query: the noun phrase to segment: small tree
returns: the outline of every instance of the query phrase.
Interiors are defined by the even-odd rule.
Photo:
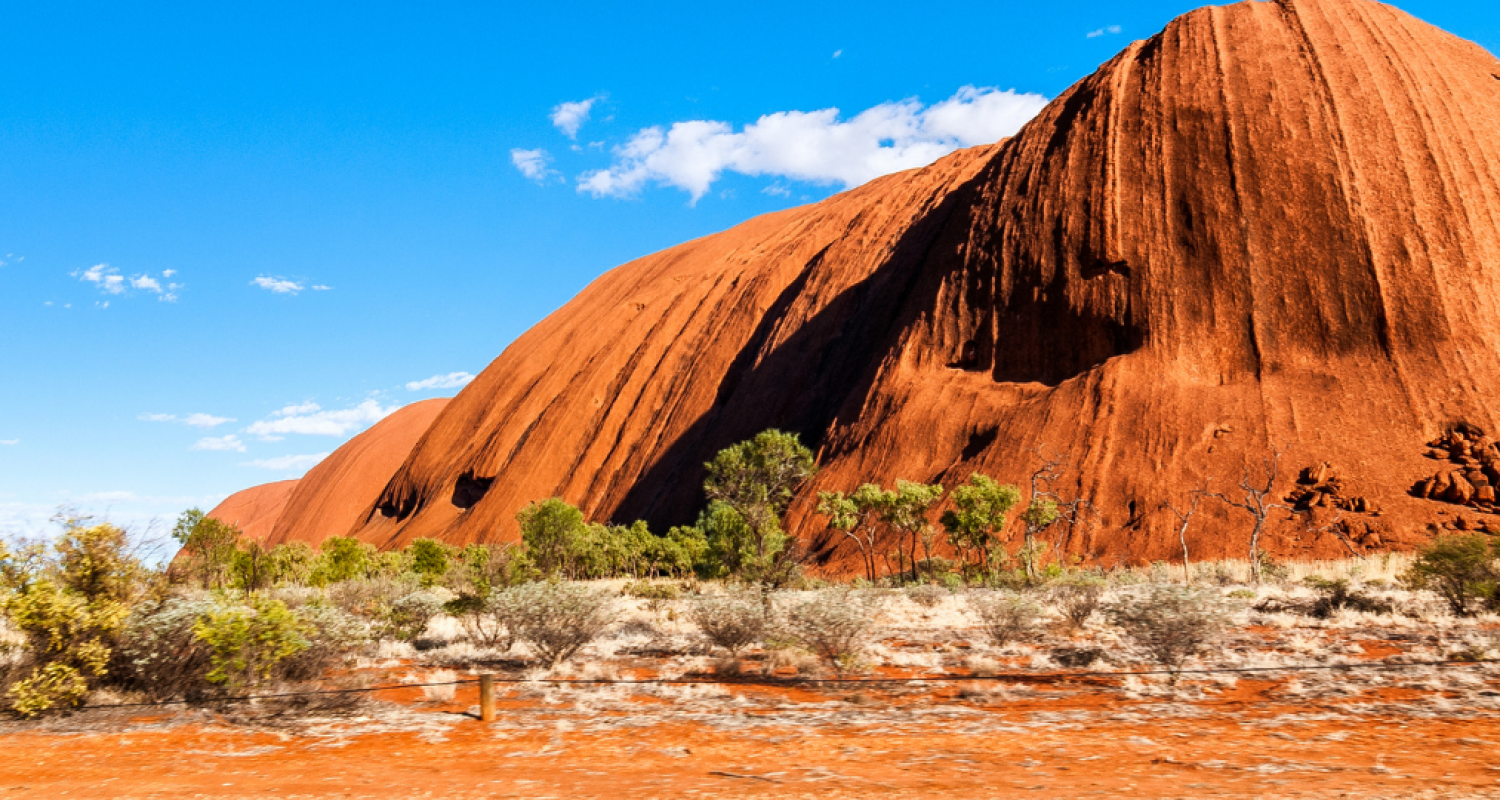
[[[311,581],[319,586],[366,578],[378,571],[380,559],[374,546],[351,537],[336,536],[325,539],[320,546],[320,554],[312,570]]]
[[[229,578],[237,546],[242,534],[235,526],[205,515],[200,509],[192,508],[183,513],[174,525],[172,536],[181,546],[182,568],[200,585],[206,588],[224,588]]]
[[[517,518],[520,525],[522,541],[533,565],[546,577],[555,577],[561,574],[571,574],[575,566],[580,542],[589,534],[581,510],[558,498],[552,498],[538,503],[532,503],[518,513]]]
[[[883,506],[881,512],[882,521],[898,534],[897,548],[908,535],[912,539],[909,552],[912,569],[911,580],[919,580],[916,553],[919,540],[922,534],[929,526],[928,515],[932,507],[942,495],[943,487],[939,484],[927,485],[898,479],[895,492]]]
[[[1444,536],[1421,548],[1416,559],[1401,577],[1403,583],[1413,589],[1435,591],[1447,604],[1456,616],[1472,617],[1478,604],[1487,600],[1492,607],[1500,606],[1500,568],[1496,562],[1500,555],[1500,544],[1492,548],[1484,534],[1474,534],[1465,536]]]
[[[940,521],[946,530],[950,541],[959,552],[961,563],[968,564],[970,551],[979,553],[983,561],[983,571],[994,573],[1004,552],[998,536],[1004,527],[1007,513],[1021,500],[1018,488],[1012,485],[1003,485],[980,473],[972,473],[968,483],[953,490],[951,497],[954,507],[943,514]]]
[[[854,542],[859,550],[863,561],[867,579],[873,584],[877,581],[876,544],[882,529],[882,520],[886,509],[895,498],[895,493],[883,489],[874,483],[864,483],[847,497],[841,492],[820,492],[817,512],[829,516],[829,526]]]
[[[1208,496],[1207,488],[1200,488],[1189,493],[1188,498],[1190,502],[1185,508],[1180,509],[1169,500],[1163,502],[1162,507],[1171,512],[1177,520],[1177,532],[1182,552],[1185,585],[1191,583],[1190,563],[1188,546],[1186,540],[1186,532],[1204,497]]]
[[[1274,502],[1278,468],[1282,450],[1278,449],[1265,461],[1264,482],[1252,478],[1248,463],[1244,466],[1237,497],[1231,497],[1218,492],[1211,495],[1228,505],[1242,510],[1251,515],[1254,521],[1249,544],[1249,555],[1253,582],[1257,585],[1261,584],[1264,560],[1260,545],[1261,537],[1272,509],[1292,510],[1289,506]]]
[[[430,538],[416,538],[406,549],[411,571],[417,576],[421,586],[429,588],[437,584],[447,572],[454,555],[450,546]]]
[[[725,449],[706,465],[705,492],[710,501],[718,501],[740,517],[750,538],[748,544],[753,553],[749,561],[762,569],[779,561],[778,555],[788,549],[780,518],[799,487],[817,471],[813,453],[801,444],[796,434],[771,429]]]

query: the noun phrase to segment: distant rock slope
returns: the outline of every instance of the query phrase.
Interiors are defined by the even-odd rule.
[[[239,528],[246,538],[266,542],[297,484],[298,480],[287,480],[254,486],[231,495],[211,510],[208,516]]]
[[[790,526],[818,542],[835,567],[848,557],[812,511],[816,491],[901,478],[957,484],[975,470],[1024,485],[1047,452],[1067,454],[1056,492],[1091,503],[1079,524],[1053,529],[1054,545],[1101,563],[1172,558],[1179,552],[1167,504],[1202,486],[1230,491],[1245,469],[1282,450],[1277,500],[1326,510],[1277,524],[1266,544],[1280,556],[1335,555],[1366,546],[1410,544],[1443,504],[1408,493],[1433,471],[1423,445],[1456,427],[1496,433],[1500,350],[1500,68],[1491,53],[1370,0],[1277,0],[1198,9],[1127,49],[1060,97],[1010,141],[953,154],[929,167],[883,178],[818,204],[769,215],[614,269],[516,341],[442,411],[353,528],[363,539],[390,547],[427,535],[455,542],[516,537],[515,512],[529,501],[559,494],[597,519],[647,518],[658,527],[688,520],[701,503],[702,464],[722,447],[771,426],[795,431],[817,450],[822,471],[792,507]],[[1198,558],[1243,554],[1247,516],[1212,503],[1188,535]],[[1328,463],[1338,482],[1298,489],[1297,470]]]
[[[260,512],[249,524],[237,523],[248,536],[271,545],[300,540],[314,545],[331,536],[347,535],[362,522],[366,511],[446,404],[448,398],[437,398],[407,405],[349,441],[309,471],[302,479],[258,486],[233,495],[209,515],[234,524],[237,509],[248,504]],[[239,513],[242,518],[251,519],[249,514]]]

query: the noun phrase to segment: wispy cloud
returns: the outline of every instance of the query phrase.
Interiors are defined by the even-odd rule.
[[[546,150],[540,148],[531,150],[516,148],[511,150],[511,158],[514,166],[527,178],[542,183],[550,176],[558,174],[548,166],[553,160]]]
[[[405,388],[410,391],[419,391],[433,389],[461,388],[471,382],[476,376],[467,372],[451,372],[444,375],[438,375],[422,380],[405,383]]]
[[[342,436],[377,422],[397,410],[397,407],[382,407],[376,400],[367,400],[351,408],[338,410],[324,410],[314,403],[286,407],[275,413],[268,419],[255,422],[246,428],[245,432],[266,441],[278,441],[290,434],[307,435]]]
[[[195,413],[182,417],[173,414],[155,413],[144,413],[137,416],[141,421],[178,423],[189,426],[206,429],[216,427],[225,423],[234,422],[234,418],[222,417],[204,413]]]
[[[279,294],[290,294],[295,295],[304,289],[304,285],[292,280],[267,276],[259,276],[251,281],[251,285]]]
[[[569,138],[574,139],[584,122],[588,120],[592,106],[602,97],[597,95],[582,101],[564,102],[555,107],[550,115],[550,119],[554,126]]]
[[[20,444],[20,439],[7,439],[5,440],[0,440],[0,446],[15,446]]]
[[[792,111],[769,114],[737,131],[727,122],[703,120],[676,122],[670,128],[654,127],[641,130],[615,151],[615,165],[579,176],[578,190],[598,197],[632,196],[648,184],[672,186],[688,192],[695,203],[724,172],[850,186],[890,173],[927,164],[958,148],[994,142],[1013,134],[1045,106],[1046,97],[987,87],[965,86],[948,99],[926,106],[915,99],[884,103],[844,120],[836,107],[810,112]]]
[[[1119,25],[1111,25],[1086,33],[1087,38],[1096,38],[1108,35],[1114,35],[1122,32],[1122,27]]]
[[[287,471],[304,471],[314,466],[331,454],[325,452],[316,454],[302,455],[291,455],[265,459],[259,459],[241,463],[242,466],[249,466],[268,470]]]
[[[234,433],[219,437],[203,437],[191,446],[190,450],[246,452],[246,448],[243,442]]]
[[[117,269],[105,263],[101,263],[87,269],[70,273],[82,281],[96,285],[103,293],[115,295],[122,294],[125,290],[125,278],[119,274]]]

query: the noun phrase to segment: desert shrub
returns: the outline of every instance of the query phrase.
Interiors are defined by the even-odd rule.
[[[1339,610],[1344,609],[1370,613],[1391,613],[1393,609],[1391,604],[1370,596],[1351,586],[1350,581],[1346,579],[1324,579],[1317,576],[1310,576],[1303,581],[1320,594],[1308,609],[1309,615],[1319,619],[1327,619]]]
[[[426,629],[432,619],[442,613],[444,606],[444,600],[433,592],[424,590],[407,594],[392,601],[383,608],[379,616],[379,630],[382,636],[408,642],[416,640]]]
[[[693,598],[689,612],[690,618],[712,644],[728,651],[731,657],[737,658],[743,649],[757,642],[763,641],[770,626],[761,592],[741,590],[719,595],[699,595]]]
[[[307,646],[284,659],[277,665],[273,674],[278,680],[299,681],[319,680],[325,677],[331,669],[346,661],[370,641],[370,624],[325,602],[315,601],[292,609],[302,626],[302,630]]]
[[[193,702],[207,695],[213,687],[207,682],[212,648],[195,634],[194,625],[215,608],[215,603],[209,599],[176,597],[157,604],[136,608],[126,620],[121,644],[112,661],[111,673],[124,688],[142,692],[152,700],[186,699]]]
[[[1099,607],[1107,582],[1100,576],[1083,574],[1064,577],[1049,587],[1048,593],[1050,601],[1054,604],[1067,622],[1075,629],[1083,627]]]
[[[422,587],[429,588],[437,584],[445,575],[454,559],[453,549],[449,546],[431,538],[418,538],[411,542],[405,553],[410,570],[417,578]]]
[[[1226,615],[1218,599],[1206,593],[1168,585],[1155,585],[1141,598],[1127,598],[1110,606],[1107,610],[1110,621],[1122,630],[1128,642],[1154,662],[1167,669],[1175,680],[1185,662],[1208,646],[1226,625]]]
[[[601,634],[614,619],[615,613],[611,599],[606,593],[575,584],[541,582],[523,585],[506,590],[507,602],[514,603],[515,637],[530,645],[543,663],[550,668],[570,658]]]
[[[883,599],[878,595],[867,592],[855,592],[844,588],[816,592],[784,609],[785,630],[793,639],[816,655],[837,672],[842,673],[857,666],[860,656],[869,643]]]
[[[1492,548],[1486,536],[1478,533],[1466,536],[1444,536],[1420,549],[1416,559],[1400,578],[1401,582],[1411,589],[1433,591],[1445,601],[1455,615],[1462,617],[1472,616],[1481,604],[1500,605],[1500,571],[1495,563],[1500,547]]]
[[[105,677],[120,630],[140,589],[145,571],[130,554],[125,531],[110,524],[88,525],[84,519],[63,519],[64,530],[50,550],[39,545],[20,555],[0,545],[0,610],[24,641],[7,693],[14,711],[29,718],[55,708],[77,705],[85,697],[91,685]]]
[[[996,646],[1004,646],[1011,643],[1027,641],[1036,637],[1044,617],[1042,609],[1035,603],[1021,595],[1006,591],[970,593],[967,599],[970,607],[981,620],[983,629]]]
[[[288,542],[272,548],[269,554],[270,568],[273,584],[300,585],[309,584],[317,562],[317,553],[306,542]]]
[[[314,585],[321,586],[361,579],[368,579],[380,572],[381,559],[374,546],[351,537],[336,536],[325,539],[320,546],[320,552],[310,573],[309,580]]]
[[[626,584],[622,589],[622,595],[653,601],[668,601],[678,599],[681,595],[681,589],[676,584],[654,582],[643,580],[639,580]]]
[[[347,613],[369,619],[376,619],[397,600],[410,594],[417,590],[417,585],[409,576],[397,577],[380,575],[375,577],[344,581],[330,585],[326,589],[327,598],[334,606]]]
[[[277,667],[284,660],[308,648],[312,626],[300,618],[281,601],[263,597],[255,597],[246,605],[216,605],[194,623],[194,632],[210,649],[207,679],[210,683],[223,686],[232,692],[255,686],[271,678]]]
[[[508,589],[504,589],[485,595],[466,593],[444,604],[444,611],[458,619],[467,639],[476,646],[507,651],[511,649],[521,626],[519,598],[524,594]]]
[[[941,586],[930,584],[920,584],[906,588],[904,593],[911,601],[924,608],[933,608],[940,604],[951,593],[948,589]]]
[[[478,597],[487,597],[494,591],[535,579],[536,572],[524,549],[506,543],[496,544],[477,543],[466,546],[458,555],[459,579],[450,582],[449,586],[461,595],[472,595]]]
[[[559,498],[553,498],[537,503],[532,503],[517,514],[523,544],[534,565],[544,577],[553,578],[561,574],[571,575],[574,568],[580,543],[590,532],[581,511]]]

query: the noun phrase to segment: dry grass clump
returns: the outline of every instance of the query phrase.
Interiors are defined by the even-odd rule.
[[[1000,591],[975,592],[967,596],[969,606],[981,620],[983,629],[995,646],[1002,647],[1014,643],[1031,641],[1037,638],[1045,618],[1042,608],[1030,599],[1012,592]]]
[[[1142,598],[1114,603],[1107,611],[1111,622],[1122,630],[1127,641],[1157,664],[1167,669],[1175,680],[1186,661],[1205,649],[1221,632],[1226,624],[1226,615],[1221,602],[1207,592],[1166,585],[1154,585]]]
[[[742,650],[752,645],[763,641],[771,625],[763,595],[753,590],[738,590],[719,595],[699,595],[692,599],[689,609],[689,616],[710,643],[727,651],[731,660],[737,660]]]
[[[830,667],[840,674],[857,667],[862,653],[871,641],[878,613],[884,601],[878,594],[840,588],[810,592],[801,600],[790,603],[782,612],[784,629],[793,639],[823,660]]]

